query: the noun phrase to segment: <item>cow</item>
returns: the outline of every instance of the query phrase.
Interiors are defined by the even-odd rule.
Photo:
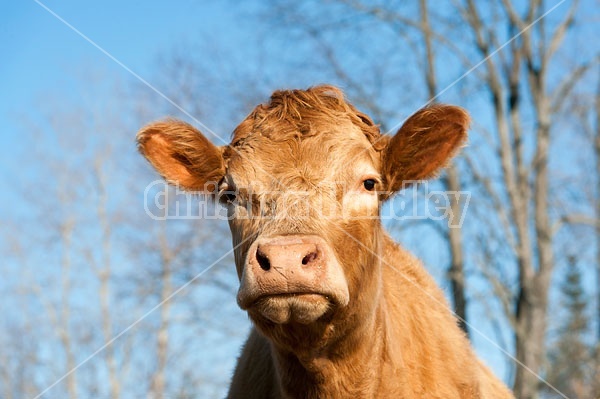
[[[420,262],[392,240],[383,228],[379,215],[382,204],[403,187],[403,182],[432,179],[465,143],[470,118],[462,108],[448,105],[429,105],[410,116],[394,136],[384,135],[371,119],[348,102],[340,89],[325,84],[304,90],[280,90],[273,93],[268,103],[258,105],[234,131],[230,145],[216,146],[191,125],[174,119],[153,123],[141,129],[137,136],[139,150],[166,181],[220,202],[226,210],[232,236],[236,269],[240,284],[236,302],[251,318],[253,327],[239,357],[228,393],[230,399],[328,398],[513,398],[511,392],[478,360],[442,292]]]

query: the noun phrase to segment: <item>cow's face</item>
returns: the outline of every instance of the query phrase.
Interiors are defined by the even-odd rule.
[[[189,125],[174,121],[149,125],[138,136],[141,151],[165,178],[189,189],[209,192],[227,208],[235,251],[236,266],[240,284],[237,300],[240,306],[248,311],[255,324],[267,335],[281,338],[286,330],[308,325],[320,337],[342,332],[343,328],[331,328],[339,320],[359,322],[371,314],[379,294],[382,229],[378,218],[380,202],[401,187],[402,180],[417,180],[429,177],[443,166],[464,140],[468,117],[460,108],[446,106],[438,106],[421,110],[411,117],[393,138],[382,136],[371,120],[346,103],[338,89],[325,86],[302,91],[275,92],[269,104],[258,106],[237,128],[230,146],[217,148]]]
[[[268,111],[259,108],[240,126],[226,155],[226,174],[219,188],[221,201],[228,209],[240,286],[238,302],[243,309],[247,309],[255,322],[281,324],[293,323],[310,324],[323,317],[329,318],[336,310],[356,301],[363,282],[369,280],[368,275],[375,272],[379,225],[378,214],[379,203],[377,191],[381,189],[381,152],[376,150],[361,128],[375,130],[375,126],[356,117],[354,121],[346,115],[333,116],[320,113],[304,115],[302,120],[264,119]]]

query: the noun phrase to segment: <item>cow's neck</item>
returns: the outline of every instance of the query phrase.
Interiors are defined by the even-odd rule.
[[[337,343],[318,354],[305,354],[291,353],[273,346],[274,361],[278,363],[278,379],[284,398],[345,398],[349,397],[358,398],[368,398],[376,396],[379,386],[373,381],[380,381],[382,362],[386,349],[385,340],[387,324],[385,310],[380,302],[371,320],[364,320],[360,327],[345,335],[344,340]]]

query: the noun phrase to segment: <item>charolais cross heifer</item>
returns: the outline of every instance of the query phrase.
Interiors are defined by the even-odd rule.
[[[394,242],[384,230],[379,217],[381,204],[409,181],[429,179],[445,166],[465,141],[470,118],[462,108],[446,105],[434,105],[421,109],[409,118],[394,136],[382,135],[371,119],[347,102],[339,89],[331,86],[319,86],[304,90],[275,91],[267,104],[258,105],[235,130],[230,145],[215,146],[193,126],[173,119],[144,126],[137,136],[140,151],[167,181],[190,191],[201,192],[221,202],[226,208],[232,234],[237,273],[240,283],[236,302],[248,313],[254,325],[238,362],[227,398],[259,399],[272,398],[443,398],[513,398],[509,390],[478,360],[440,290],[419,261]]]

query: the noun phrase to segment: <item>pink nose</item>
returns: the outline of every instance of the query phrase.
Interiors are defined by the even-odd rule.
[[[309,274],[313,272],[311,269],[318,266],[322,259],[322,252],[320,251],[316,242],[304,242],[300,239],[294,238],[290,239],[286,237],[263,243],[258,245],[255,254],[255,259],[250,261],[250,266],[254,268],[253,272],[257,275],[267,273],[287,273],[291,274],[298,273]]]
[[[266,297],[309,294],[315,294],[334,302],[345,305],[348,301],[348,290],[343,271],[336,259],[330,246],[320,236],[306,235],[289,235],[273,237],[259,238],[249,249],[247,255],[238,293],[238,303],[243,309],[247,309],[260,299]]]

